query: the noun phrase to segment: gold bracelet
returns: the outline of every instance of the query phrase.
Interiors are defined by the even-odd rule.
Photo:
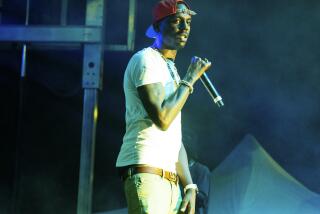
[[[184,80],[180,80],[179,85],[184,85],[188,87],[189,89],[189,93],[192,94],[193,92],[193,87],[188,81]]]

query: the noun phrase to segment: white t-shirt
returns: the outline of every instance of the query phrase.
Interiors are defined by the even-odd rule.
[[[164,60],[159,52],[149,47],[137,52],[130,60],[126,69],[124,77],[124,88],[126,104],[126,132],[123,139],[123,143],[115,165],[118,167],[136,164],[146,164],[170,171],[175,172],[175,165],[178,160],[178,156],[182,141],[181,134],[181,113],[179,113],[166,131],[163,131],[156,126],[148,115],[138,95],[137,87],[148,84],[157,83],[161,83],[165,89],[165,98],[174,93],[178,86],[177,83],[181,80],[173,62],[169,60]]]

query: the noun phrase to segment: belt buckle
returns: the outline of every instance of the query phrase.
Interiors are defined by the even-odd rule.
[[[169,172],[169,177],[171,181],[176,182],[177,178],[176,180],[176,176],[175,173],[171,172]]]

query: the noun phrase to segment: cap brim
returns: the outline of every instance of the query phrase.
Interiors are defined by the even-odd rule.
[[[150,25],[147,30],[146,29],[145,35],[150,38],[156,38],[157,36],[157,34],[153,27],[153,25]]]

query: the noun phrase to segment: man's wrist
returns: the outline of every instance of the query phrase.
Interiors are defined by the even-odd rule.
[[[183,85],[188,87],[189,89],[189,93],[192,94],[194,89],[193,88],[192,84],[189,82],[185,80],[180,80],[179,85]]]
[[[199,191],[197,185],[195,184],[189,184],[184,187],[184,192],[185,194],[188,190],[192,190],[196,192],[197,195]]]

